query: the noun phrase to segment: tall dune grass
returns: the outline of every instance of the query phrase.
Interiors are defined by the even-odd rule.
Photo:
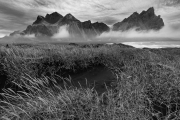
[[[23,89],[20,91],[15,91],[11,88],[4,89],[5,92],[1,95],[5,98],[0,102],[3,104],[0,109],[0,115],[1,119],[40,120],[119,120],[128,120],[173,119],[179,119],[180,99],[180,75],[179,54],[176,49],[172,49],[168,50],[164,49],[157,50],[147,49],[123,48],[119,45],[94,47],[94,46],[85,47],[69,45],[41,45],[24,47],[15,45],[10,46],[10,48],[2,47],[0,49],[0,63],[4,72],[8,74],[9,81]],[[92,67],[97,65],[103,65],[111,69],[116,77],[116,82],[112,83],[114,89],[109,89],[108,86],[106,92],[100,95],[97,92],[94,88],[77,88],[73,86],[67,86],[64,83],[64,87],[60,86],[57,82],[59,80],[66,82],[71,80],[60,76],[65,72],[74,72]],[[28,92],[22,90],[26,88]]]

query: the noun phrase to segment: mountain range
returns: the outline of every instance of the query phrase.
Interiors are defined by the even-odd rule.
[[[142,11],[140,14],[136,12],[133,13],[130,17],[126,18],[121,22],[115,23],[113,26],[113,30],[116,31],[126,31],[133,28],[138,31],[145,30],[160,30],[164,25],[163,19],[159,16],[161,15],[157,16],[155,15],[154,8],[152,7],[150,8],[146,11]]]
[[[139,31],[144,30],[160,30],[164,25],[163,19],[159,16],[157,16],[156,17],[153,6],[146,11],[142,11],[139,15],[139,13],[135,12],[127,18],[126,18],[122,21],[114,24],[111,29],[107,24],[100,22],[102,23],[97,22],[93,23],[90,20],[82,22],[76,18],[71,14],[66,14],[68,15],[63,16],[57,12],[53,12],[52,14],[48,14],[44,17],[39,15],[36,20],[33,24],[28,26],[25,31],[16,31],[10,34],[10,36],[22,35],[28,35],[33,34],[36,36],[48,36],[50,37],[56,34],[62,26],[66,26],[67,30],[69,33],[71,37],[89,37],[98,36],[105,32],[109,32],[110,30],[115,31],[126,31],[135,28],[135,30]]]

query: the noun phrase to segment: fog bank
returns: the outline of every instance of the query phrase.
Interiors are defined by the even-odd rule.
[[[175,25],[171,24],[166,24],[161,30],[157,31],[153,30],[147,31],[137,31],[134,29],[129,30],[124,32],[120,31],[112,31],[101,34],[102,35],[97,38],[101,38],[108,38],[106,37],[115,38],[172,38],[179,39],[180,37],[180,28],[174,28]]]
[[[58,33],[55,34],[51,37],[56,39],[61,38],[66,38],[70,37],[70,35],[68,31],[68,26],[66,24],[65,26],[61,26],[59,29]]]

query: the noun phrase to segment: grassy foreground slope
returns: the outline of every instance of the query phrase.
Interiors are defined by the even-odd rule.
[[[175,119],[179,119],[180,98],[180,49],[175,48],[163,49],[138,49],[123,45],[79,45],[73,44],[69,45],[51,44],[40,44],[36,45],[28,44],[16,44],[18,45],[0,46],[0,82],[2,88],[6,83],[6,89],[1,90],[1,95],[3,98],[0,104],[0,118],[6,120],[6,119],[33,120],[122,120],[142,120]],[[67,76],[72,73],[75,74],[98,66],[102,66],[107,68],[112,71],[116,80],[106,86],[107,90],[100,94],[92,87],[77,87],[72,85],[71,77]]]

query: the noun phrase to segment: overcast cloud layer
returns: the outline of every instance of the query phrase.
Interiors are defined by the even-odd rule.
[[[111,25],[122,20],[126,17],[127,17],[135,11],[140,12],[143,10],[147,10],[150,7],[154,7],[157,15],[161,15],[165,22],[166,23],[171,24],[173,28],[179,30],[180,26],[180,0],[0,0],[0,37],[7,35],[12,32],[16,30],[22,30],[26,28],[28,24],[29,25],[33,23],[38,15],[44,15],[44,17],[47,13],[51,13],[56,11],[63,15],[70,13],[74,15],[74,16],[82,21],[89,20],[89,19],[95,22],[95,21],[104,22],[107,24]]]

